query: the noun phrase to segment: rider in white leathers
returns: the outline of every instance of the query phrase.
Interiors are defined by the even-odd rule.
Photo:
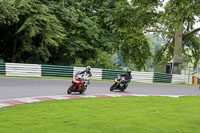
[[[85,70],[77,73],[76,75],[77,75],[81,74],[83,78],[84,77],[85,78],[85,82],[84,86],[87,87],[87,86],[90,82],[89,81],[92,75],[90,71],[91,69],[90,65],[89,67],[88,65]]]

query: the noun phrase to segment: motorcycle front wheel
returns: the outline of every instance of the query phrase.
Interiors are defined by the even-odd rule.
[[[68,88],[67,93],[67,94],[71,94],[72,92],[73,85],[72,85]]]
[[[115,88],[115,83],[110,87],[110,91],[113,91],[116,87]]]

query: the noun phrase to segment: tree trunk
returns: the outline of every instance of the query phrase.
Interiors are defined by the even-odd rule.
[[[16,63],[16,53],[17,43],[17,39],[15,39],[13,49],[12,57],[11,61],[12,63]]]
[[[173,73],[176,74],[181,74],[181,70],[182,56],[182,28],[176,28],[175,34],[175,38],[174,53],[173,51],[174,57],[174,68]]]

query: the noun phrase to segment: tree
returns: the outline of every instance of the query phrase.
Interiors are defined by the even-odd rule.
[[[151,57],[150,46],[149,42],[147,38],[143,32],[146,28],[152,25],[154,21],[153,21],[155,17],[154,13],[156,9],[156,7],[161,3],[158,1],[151,0],[153,1],[145,0],[143,1],[135,0],[130,3],[129,3],[125,0],[118,2],[116,7],[114,11],[108,20],[107,20],[112,30],[120,39],[120,44],[121,42],[120,49],[121,51],[125,61],[131,64],[133,63],[135,66],[137,70],[146,69],[146,65],[148,60]]]
[[[51,4],[52,8],[54,8],[56,15],[62,23],[63,27],[65,27],[65,31],[67,35],[63,42],[60,46],[58,52],[54,52],[55,57],[51,57],[49,63],[56,64],[71,65],[75,64],[77,59],[83,64],[87,64],[88,60],[93,60],[100,57],[97,53],[100,51],[109,53],[114,54],[119,44],[119,40],[114,33],[110,32],[109,27],[105,24],[104,20],[107,10],[112,10],[109,7],[109,1],[89,1],[85,0],[81,1],[76,0],[72,1],[61,1],[56,4]]]
[[[16,34],[20,40],[21,42],[21,47],[19,47],[20,51],[24,52],[22,53],[16,53],[20,56],[31,56],[35,58],[36,57],[40,58],[43,62],[47,62],[49,58],[49,57],[53,56],[51,54],[51,50],[56,50],[64,37],[65,37],[64,30],[64,29],[60,22],[55,15],[51,8],[41,2],[37,0],[19,0],[17,1],[16,2],[16,6],[19,11],[19,16],[20,20],[19,25],[18,25]],[[25,59],[28,60],[28,58]]]
[[[36,0],[14,0],[6,3],[4,0],[2,3],[7,5],[7,12],[3,12],[6,13],[11,14],[10,17],[7,21],[8,22],[1,25],[3,32],[2,38],[6,45],[2,49],[6,50],[6,57],[3,59],[8,62],[17,62],[36,63],[47,62],[51,54],[50,50],[55,49],[59,46],[59,44],[65,36],[64,32],[64,28],[62,26],[60,22],[53,13],[51,9],[40,1]],[[0,5],[2,9],[4,5]],[[12,14],[16,15],[12,18]]]
[[[185,7],[180,5],[180,10],[172,12],[169,10],[173,10],[178,7],[168,4],[166,6],[166,12],[158,12],[157,8],[162,4],[161,0],[133,0],[129,2],[126,0],[90,0],[92,1],[84,0],[9,0],[11,1],[2,0],[0,3],[0,31],[1,29],[0,38],[1,43],[0,52],[2,53],[0,56],[5,61],[10,62],[43,63],[65,65],[73,65],[77,63],[85,65],[91,64],[96,67],[98,66],[107,68],[116,67],[112,62],[109,64],[107,59],[103,57],[105,56],[112,58],[116,52],[120,51],[124,58],[124,61],[134,65],[137,70],[145,69],[148,61],[152,55],[148,38],[146,36],[145,31],[150,28],[162,25],[160,28],[150,29],[156,31],[166,31],[162,34],[169,38],[169,43],[176,42],[172,35],[175,35],[175,29],[182,26],[172,27],[182,24],[185,28],[186,23],[178,23],[180,17],[178,17],[176,22],[171,20],[176,16],[173,12],[181,12]],[[196,30],[193,31],[185,36],[185,31],[183,37],[183,43],[187,43],[188,47],[191,38]],[[168,49],[169,53],[174,49],[173,45],[166,45],[158,52],[162,53]],[[191,26],[188,26],[189,31],[192,31]],[[195,38],[191,45],[197,42]],[[188,23],[190,19],[191,15],[188,15]],[[162,54],[167,57],[171,54]],[[177,4],[175,1],[169,2]],[[198,10],[195,10],[195,14],[197,14]],[[191,25],[195,21],[190,21]],[[168,14],[169,18],[165,19]]]
[[[1,30],[0,35],[0,58],[1,58],[5,61],[11,61],[11,57],[12,51],[11,47],[10,47],[13,42],[12,39],[13,41],[14,36],[13,32],[15,32],[14,24],[15,26],[19,21],[18,15],[18,11],[14,5],[14,1],[3,0],[1,1],[0,2],[0,32]]]
[[[147,70],[150,71],[151,71],[151,70],[153,67],[153,61],[155,57],[154,57],[156,53],[161,47],[165,42],[165,40],[164,40],[160,37],[155,36],[151,35],[148,35],[147,37],[149,41],[150,39],[150,48],[153,55],[151,59],[151,60],[148,61]]]
[[[90,65],[92,67],[98,68],[113,69],[118,69],[119,67],[117,56],[116,54],[110,54],[106,52],[102,51],[99,51],[95,54],[97,54],[97,58],[93,59],[90,59],[86,61],[86,65]]]
[[[200,6],[200,1],[198,0],[180,0],[182,1],[174,0],[170,0],[164,7],[164,11],[158,12],[159,20],[157,23],[158,24],[154,26],[154,29],[148,30],[147,31],[155,32],[160,33],[165,37],[168,39],[168,43],[161,48],[156,55],[157,58],[155,59],[156,63],[167,62],[173,59],[171,58],[175,56],[178,58],[175,58],[175,62],[180,63],[182,58],[183,60],[184,56],[182,55],[186,55],[187,49],[186,51],[187,47],[192,47],[194,46],[192,45],[196,45],[192,39],[197,32],[200,31],[200,27],[194,29],[194,25],[197,20],[199,20]],[[196,62],[200,59],[195,58],[195,62]],[[192,42],[189,46],[188,41]],[[199,51],[196,51],[192,53],[194,54]],[[180,70],[178,73],[180,74]]]

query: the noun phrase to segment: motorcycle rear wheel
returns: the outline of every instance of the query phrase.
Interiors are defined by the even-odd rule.
[[[128,86],[124,86],[119,90],[124,91],[125,91],[127,87]]]
[[[73,85],[72,85],[68,88],[67,93],[67,94],[71,94],[72,92]]]
[[[123,92],[123,91],[127,88],[124,88],[122,89],[119,90]]]

